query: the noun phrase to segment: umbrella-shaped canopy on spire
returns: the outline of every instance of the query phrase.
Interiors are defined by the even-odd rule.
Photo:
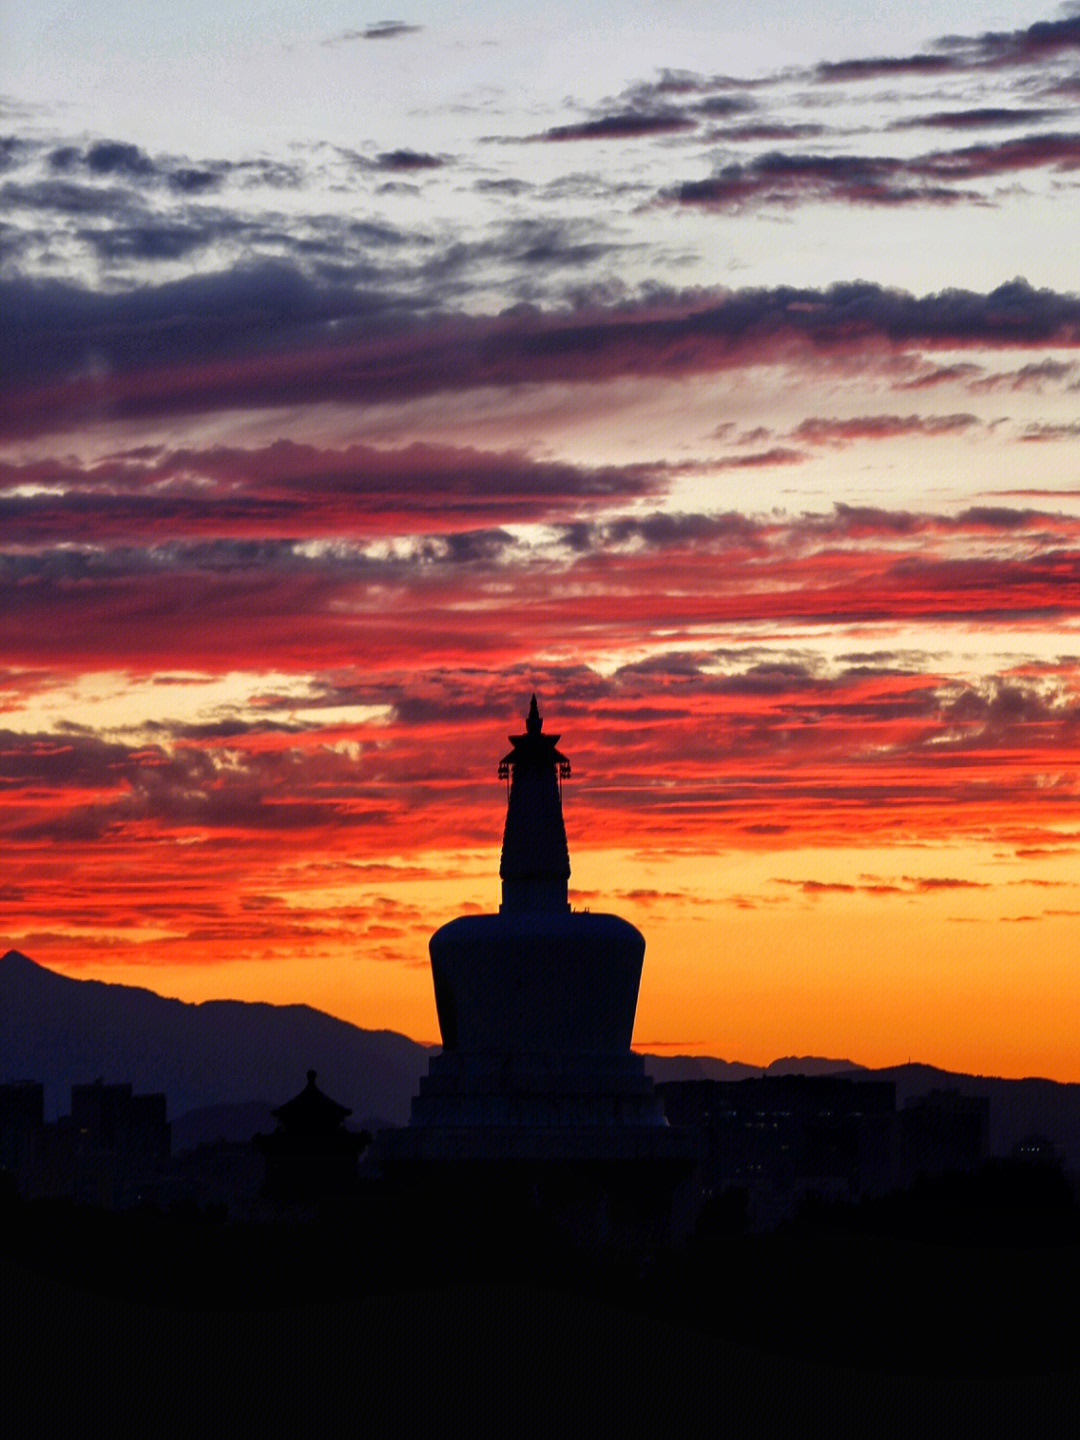
[[[542,734],[543,721],[533,694],[524,734],[509,737],[513,748],[500,763],[499,774],[510,781],[500,867],[504,909],[566,908],[570,863],[561,806],[560,780],[570,775],[570,763],[556,747],[560,736]]]

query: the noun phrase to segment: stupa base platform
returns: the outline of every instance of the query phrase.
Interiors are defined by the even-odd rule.
[[[411,1106],[410,1128],[438,1128],[468,1131],[478,1127],[597,1132],[613,1127],[666,1129],[662,1105],[644,1068],[644,1058],[633,1053],[582,1054],[490,1049],[472,1052],[444,1051],[432,1058]]]
[[[411,1126],[379,1132],[373,1147],[371,1160],[386,1172],[411,1164],[497,1162],[627,1164],[638,1166],[651,1162],[662,1162],[691,1169],[700,1159],[696,1135],[662,1125],[637,1125],[564,1127],[554,1126]]]

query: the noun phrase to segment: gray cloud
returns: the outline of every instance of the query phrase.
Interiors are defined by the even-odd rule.
[[[1039,22],[1025,28],[1010,31],[986,32],[976,36],[946,36],[936,41],[932,49],[904,56],[858,58],[845,61],[821,63],[810,72],[813,78],[825,83],[831,83],[926,75],[942,75],[976,70],[1039,65],[1080,51],[1080,14],[1073,13],[1059,20]]]
[[[1035,124],[1065,116],[1065,112],[1059,109],[1012,107],[983,107],[960,110],[941,111],[896,119],[886,127],[891,130],[902,130],[914,128],[963,129],[992,128]]]
[[[152,159],[136,145],[112,140],[102,140],[91,143],[84,151],[74,146],[65,146],[53,150],[49,157],[50,167],[63,173],[82,167],[94,176],[118,174],[133,179],[140,179],[157,174],[157,167]]]
[[[360,40],[392,40],[421,32],[425,27],[395,20],[383,20],[360,29],[344,30],[319,42],[325,47],[329,47]]]
[[[375,167],[381,170],[400,172],[412,172],[442,168],[446,163],[444,159],[435,155],[405,148],[377,154],[374,163]]]
[[[698,122],[695,118],[680,111],[644,111],[628,110],[604,115],[586,121],[553,127],[529,139],[553,142],[564,142],[598,140],[630,140],[659,135],[669,135],[696,129]]]

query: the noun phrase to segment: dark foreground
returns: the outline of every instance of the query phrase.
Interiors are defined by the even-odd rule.
[[[980,1177],[941,1181],[861,1206],[807,1206],[793,1223],[765,1236],[745,1234],[739,1196],[730,1194],[704,1211],[697,1233],[679,1249],[583,1250],[519,1196],[376,1191],[303,1218],[231,1224],[215,1213],[139,1211],[116,1214],[59,1202],[3,1201],[3,1298],[8,1402],[25,1390],[43,1424],[52,1407],[63,1418],[106,1414],[117,1433],[166,1422],[179,1434],[238,1425],[315,1434],[344,1420],[361,1433],[390,1406],[395,1434],[463,1419],[471,1429],[517,1430],[528,1413],[587,1434],[623,1417],[662,1416],[664,1430],[724,1423],[764,1434],[937,1434],[984,1420],[998,1434],[1006,1414],[1024,1422],[1026,1433],[1055,1434],[1061,1403],[1073,1408],[1080,1391],[1080,1212],[1059,1175],[999,1170]]]

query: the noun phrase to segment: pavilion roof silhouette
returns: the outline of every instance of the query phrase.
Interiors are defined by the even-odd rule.
[[[353,1111],[324,1094],[316,1085],[316,1071],[312,1069],[307,1071],[307,1084],[300,1093],[270,1112],[282,1128],[296,1134],[318,1134],[336,1130]]]

